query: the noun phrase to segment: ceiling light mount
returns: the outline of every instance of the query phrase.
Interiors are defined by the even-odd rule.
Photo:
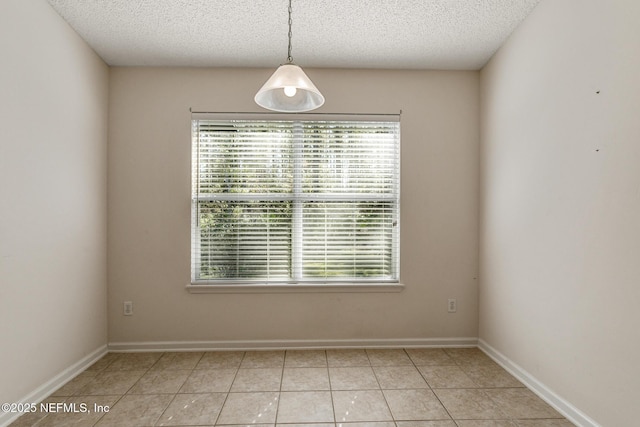
[[[269,110],[281,112],[301,112],[310,111],[318,108],[323,105],[325,100],[323,96],[306,74],[298,65],[294,64],[292,54],[292,0],[289,0],[288,14],[289,14],[288,24],[289,28],[288,37],[288,49],[287,62],[281,65],[266,82],[256,94],[254,99],[257,104],[262,107]]]

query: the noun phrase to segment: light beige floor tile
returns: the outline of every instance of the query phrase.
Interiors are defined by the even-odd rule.
[[[161,426],[202,425],[214,425],[220,413],[223,404],[227,396],[227,393],[209,393],[207,394],[178,394],[164,412],[156,425]]]
[[[12,422],[11,427],[30,427],[36,424],[40,420],[46,416],[47,416],[48,412],[44,411],[40,405],[53,404],[63,403],[70,398],[62,396],[55,397],[52,396],[45,399],[40,403],[36,404],[36,408],[29,408],[29,412],[25,412],[17,419]]]
[[[287,350],[285,357],[285,367],[327,367],[327,361],[326,352],[323,350]]]
[[[457,366],[421,366],[418,368],[431,388],[474,388],[478,386]]]
[[[275,424],[249,424],[243,423],[245,424],[239,423],[241,424],[236,424],[232,425],[228,424],[216,424],[216,426],[214,427],[274,427],[277,425]],[[286,427],[290,427],[290,425],[286,425]]]
[[[407,349],[406,351],[413,362],[416,366],[450,365],[454,365],[455,361],[442,349],[437,348],[435,349]]]
[[[480,420],[484,419],[493,420],[507,419],[508,418],[485,392],[479,389],[435,389],[435,393],[454,420],[463,419],[476,420]]]
[[[137,383],[128,391],[128,394],[174,394],[178,392],[192,371],[188,370],[172,371],[174,370],[161,370],[157,371],[149,371],[139,379]]]
[[[539,419],[537,420],[514,420],[516,427],[574,427],[574,424],[565,419]]]
[[[108,413],[93,410],[95,405],[112,408],[113,407],[120,396],[77,396],[67,399],[64,403],[71,405],[75,404],[74,408],[68,407],[58,412],[51,412],[37,423],[38,426],[49,427],[92,426]],[[82,409],[81,405],[85,405],[86,411]]]
[[[35,425],[39,421],[47,415],[47,413],[43,413],[38,410],[33,412],[22,412],[21,415],[15,414],[18,418],[13,420],[12,424],[8,424],[9,427],[31,427]]]
[[[396,427],[396,423],[387,421],[379,421],[377,422],[358,422],[342,423],[340,422],[336,424],[336,427]]]
[[[108,414],[97,412],[67,412],[26,414],[11,426],[86,426],[123,425],[158,421],[158,425],[222,425],[275,427],[276,417],[281,427],[393,427],[392,416],[396,415],[397,427],[453,427],[457,424],[446,419],[426,421],[420,417],[444,417],[433,405],[434,415],[429,408],[432,403],[441,401],[461,427],[572,427],[570,423],[477,348],[446,349],[312,350],[232,352],[109,353],[46,399],[53,403],[69,402],[91,406],[97,404],[112,408]],[[428,386],[432,387],[439,400],[434,398]],[[250,392],[263,389],[272,391]]]
[[[517,427],[516,424],[509,420],[457,420],[458,427]]]
[[[285,352],[283,351],[250,351],[246,353],[241,365],[242,368],[260,368],[279,367],[283,367]]]
[[[179,391],[181,393],[201,393],[224,392],[228,392],[230,389],[238,369],[209,369],[207,370],[193,370]]]
[[[328,366],[333,367],[353,367],[370,366],[370,362],[365,350],[361,349],[335,349],[335,350],[326,350]]]
[[[119,357],[120,353],[107,353],[107,354],[90,366],[85,372],[99,372],[105,369]]]
[[[285,367],[283,374],[281,391],[315,391],[330,390],[329,376],[327,368],[289,368]]]
[[[384,390],[383,392],[395,420],[451,420],[450,416],[431,390],[420,389],[414,390]]]
[[[403,349],[367,349],[366,352],[372,366],[410,366],[414,364]]]
[[[282,377],[282,368],[253,368],[245,369],[241,368],[238,371],[232,386],[231,389],[232,392],[265,391],[279,391]]]
[[[333,423],[289,423],[285,424],[276,424],[276,427],[335,427],[337,426]],[[354,426],[348,426],[351,427],[356,427]],[[394,426],[389,426],[392,427],[396,427]]]
[[[215,352],[205,352],[194,369],[220,369],[237,368],[239,367],[244,356],[244,352],[230,351],[219,351]]]
[[[381,388],[384,389],[409,389],[428,388],[428,385],[420,373],[415,367],[411,366],[386,367],[376,366],[373,369]]]
[[[124,394],[144,375],[145,371],[140,370],[138,371],[103,371],[99,373],[76,394],[80,395],[120,395]]]
[[[332,393],[335,415],[336,423],[367,421],[393,421],[392,415],[380,390],[353,390],[349,391],[333,391]]]
[[[503,389],[489,389],[485,391],[489,396],[510,418],[515,419],[550,418],[563,418],[560,414],[531,391],[525,388],[505,388]]]
[[[68,382],[63,386],[50,395],[55,397],[68,396],[72,396],[77,393],[87,384],[94,379],[98,372],[92,371],[84,371]]]
[[[275,423],[276,414],[279,401],[279,392],[258,392],[256,393],[229,393],[218,420],[217,424],[250,424],[271,423]]]
[[[334,417],[331,393],[327,391],[307,391],[303,392],[281,392],[276,423],[301,423],[334,422]]]
[[[463,365],[459,365],[463,371],[477,386],[486,388],[501,387],[525,387],[519,381],[505,370],[496,364],[477,364],[475,365],[465,364]]]
[[[169,352],[164,354],[151,368],[151,370],[189,370],[194,369],[204,354],[203,352]]]
[[[458,364],[465,364],[480,365],[484,364],[493,365],[497,365],[492,359],[487,356],[484,352],[477,348],[448,348],[444,351]]]
[[[434,421],[400,421],[396,422],[397,427],[456,427],[456,423],[451,420],[436,420]]]
[[[329,368],[329,373],[331,388],[333,390],[354,390],[379,389],[380,387],[373,371],[371,367],[346,367],[342,368]]]
[[[163,353],[121,353],[117,359],[106,368],[107,371],[124,370],[146,370],[150,368],[162,357]]]
[[[117,427],[140,426],[153,426],[173,399],[173,395],[125,395],[104,415],[96,425],[98,427],[105,427],[110,426]]]

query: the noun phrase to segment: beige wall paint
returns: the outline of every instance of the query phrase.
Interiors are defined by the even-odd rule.
[[[477,237],[479,110],[479,72],[449,72],[334,70],[328,69],[306,70],[328,100],[320,112],[398,113],[402,108],[402,282],[407,286],[403,292],[386,294],[190,294],[184,289],[190,278],[190,107],[200,111],[259,111],[252,97],[274,69],[202,69],[112,68],[110,75],[110,97],[108,174],[109,342],[117,342],[378,339],[410,339],[477,336]],[[134,316],[122,316],[122,301],[133,300]],[[458,298],[458,314],[447,314],[448,297]]]
[[[603,426],[627,426],[636,424],[640,382],[640,310],[640,120],[640,3],[634,0],[595,1],[569,0],[543,0],[482,71],[481,86],[482,137],[481,166],[480,338]]]
[[[108,68],[100,59],[44,1],[2,0],[0,4],[0,202],[0,364],[0,402],[16,402],[83,358],[107,343],[106,300],[106,172]]]

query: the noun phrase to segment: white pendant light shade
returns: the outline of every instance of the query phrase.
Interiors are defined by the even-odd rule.
[[[284,112],[303,112],[313,110],[323,105],[325,101],[324,97],[300,67],[292,63],[288,63],[280,66],[256,94],[254,99],[257,104],[262,107],[273,111]]]

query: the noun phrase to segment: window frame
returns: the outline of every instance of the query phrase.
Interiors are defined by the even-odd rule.
[[[335,114],[301,113],[292,114],[270,113],[200,113],[192,112],[191,118],[192,140],[192,172],[191,223],[190,228],[192,251],[190,256],[191,270],[191,280],[186,289],[192,293],[268,293],[313,292],[400,292],[405,288],[400,279],[400,185],[401,157],[400,114]],[[194,225],[198,209],[197,205],[201,199],[193,196],[193,180],[198,180],[194,175],[194,126],[197,120],[290,121],[296,122],[323,121],[339,121],[398,122],[397,170],[395,179],[396,193],[393,201],[395,205],[394,238],[394,249],[392,253],[395,272],[395,279],[358,279],[346,278],[334,280],[325,278],[318,280],[299,280],[292,274],[292,280],[273,281],[242,279],[197,280],[196,264],[194,260],[193,249],[198,243],[199,236]],[[278,197],[278,200],[288,199],[297,204],[305,204],[305,198],[302,191],[294,184],[295,189],[290,197]],[[227,196],[227,200],[245,201],[262,199],[260,195],[246,194],[242,196]],[[359,201],[339,194],[322,195],[326,201]],[[292,239],[296,239],[295,235],[301,233],[302,224],[300,220],[291,219],[296,223],[291,225]],[[299,153],[294,154],[295,167],[300,168]],[[371,201],[371,196],[363,196],[362,201]],[[318,195],[306,199],[317,201]],[[389,197],[381,197],[381,200],[389,201]],[[293,271],[300,267],[292,266]],[[292,259],[292,264],[296,263],[296,259]],[[294,144],[294,152],[298,151]]]

